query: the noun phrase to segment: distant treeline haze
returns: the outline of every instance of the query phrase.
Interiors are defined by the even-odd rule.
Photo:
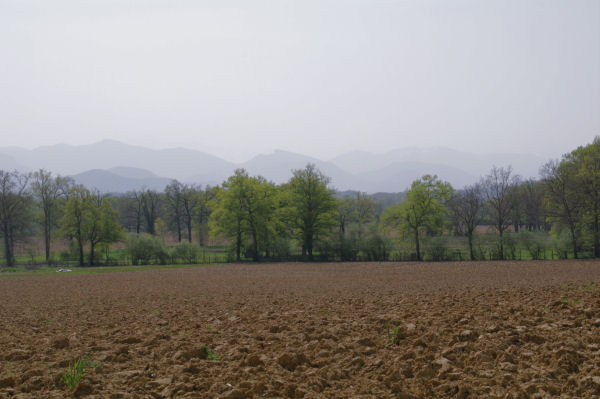
[[[201,249],[215,242],[228,253],[226,260],[392,260],[503,259],[560,257],[600,257],[600,140],[598,136],[594,141],[542,166],[539,180],[523,180],[512,173],[511,167],[495,167],[478,182],[459,190],[430,174],[416,180],[405,193],[368,195],[358,192],[335,192],[329,188],[330,180],[311,164],[293,171],[288,183],[277,185],[260,176],[251,176],[242,168],[217,187],[203,187],[172,181],[163,192],[140,190],[121,195],[103,194],[75,184],[73,180],[42,170],[29,174],[0,170],[0,231],[6,267],[15,265],[19,254],[15,250],[43,237],[45,263],[76,262],[81,265],[126,263],[137,264],[183,262],[198,262]],[[69,245],[57,253],[51,245],[61,239]],[[177,244],[169,246],[165,237],[174,237]],[[122,254],[116,262],[115,253]]]

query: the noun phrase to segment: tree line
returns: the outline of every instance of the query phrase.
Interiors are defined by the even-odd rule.
[[[548,231],[556,240],[568,241],[570,255],[577,259],[585,251],[600,258],[600,138],[542,166],[539,180],[518,178],[509,167],[494,167],[476,183],[459,190],[435,176],[426,175],[414,181],[401,202],[384,206],[372,196],[359,192],[343,195],[330,188],[330,179],[311,164],[293,172],[288,183],[277,185],[260,176],[251,176],[243,169],[239,169],[222,184],[214,187],[185,184],[174,179],[162,192],[146,189],[119,195],[107,195],[75,184],[72,179],[41,170],[29,174],[0,170],[0,229],[6,266],[15,265],[15,243],[37,236],[43,237],[45,260],[50,263],[53,258],[52,241],[59,237],[66,240],[80,265],[96,265],[115,243],[124,242],[134,264],[148,262],[150,258],[144,254],[144,247],[154,237],[172,234],[176,241],[203,246],[211,240],[226,243],[234,260],[251,259],[255,261],[288,258],[295,252],[301,259],[388,260],[398,242],[408,248],[410,258],[419,261],[424,259],[424,242],[430,243],[428,249],[431,259],[444,259],[445,242],[453,237],[465,237],[469,260],[482,258],[477,246],[478,229],[485,225],[495,233],[494,259],[514,258],[514,233]],[[519,235],[523,245],[535,247],[530,235]],[[189,252],[192,247],[181,246],[178,250]],[[567,257],[567,249],[562,249],[558,256]],[[157,256],[164,262],[168,261],[164,255]]]

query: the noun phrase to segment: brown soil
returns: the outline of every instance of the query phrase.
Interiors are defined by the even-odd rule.
[[[249,398],[272,397],[297,398],[460,398],[593,397],[600,393],[600,262],[595,261],[538,262],[432,263],[272,264],[246,264],[143,272],[0,279],[0,397],[195,398]],[[86,354],[99,365],[87,370],[76,390],[66,390],[59,375],[68,368],[69,362]],[[211,353],[220,356],[211,361]]]

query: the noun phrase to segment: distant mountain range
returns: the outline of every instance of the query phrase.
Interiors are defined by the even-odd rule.
[[[72,176],[77,182],[104,192],[122,192],[135,189],[147,188],[162,190],[173,178],[183,182],[210,185],[220,184],[238,168],[244,168],[252,175],[260,175],[277,183],[288,181],[292,174],[292,170],[304,168],[308,163],[314,163],[323,173],[331,178],[331,186],[339,190],[357,190],[370,193],[379,192],[400,192],[406,190],[414,180],[427,173],[434,174],[458,188],[476,181],[494,166],[512,166],[515,173],[525,177],[537,177],[539,168],[547,159],[535,155],[513,154],[474,154],[440,147],[423,149],[417,148],[396,149],[380,154],[358,151],[347,153],[326,161],[295,153],[277,150],[270,154],[260,154],[246,162],[237,164],[197,150],[178,148],[157,150],[125,144],[114,140],[105,140],[94,144],[77,146],[61,144],[41,147],[31,150],[15,147],[0,148],[0,169],[30,171],[43,168],[59,174]]]

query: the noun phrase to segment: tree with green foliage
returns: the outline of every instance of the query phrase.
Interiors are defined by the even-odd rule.
[[[338,236],[332,240],[333,242],[334,250],[338,253],[340,260],[354,260],[358,251],[357,241],[352,237],[347,237],[346,231],[349,224],[353,223],[356,219],[356,200],[351,197],[346,197],[341,199],[336,198],[335,216],[337,224]]]
[[[223,183],[222,189],[218,191],[212,216],[213,224],[213,230],[217,233],[223,234],[234,242],[236,258],[239,262],[241,258],[241,251],[248,236],[250,243],[248,251],[255,262],[259,260],[261,250],[266,247],[268,238],[268,228],[271,215],[274,209],[274,186],[261,177],[250,177],[244,169],[237,169],[233,175],[229,177],[227,181]]]
[[[542,180],[546,189],[545,198],[546,207],[549,221],[553,224],[553,230],[557,231],[563,226],[568,227],[574,258],[578,258],[578,251],[581,232],[581,227],[583,219],[583,201],[579,184],[576,178],[577,170],[575,164],[569,161],[568,157],[563,157],[563,161],[551,161],[545,164],[541,170]]]
[[[354,213],[354,217],[356,222],[358,226],[358,235],[359,241],[363,236],[363,230],[366,225],[374,221],[376,217],[377,213],[378,206],[376,201],[371,197],[364,193],[357,192],[354,202],[355,209]]]
[[[70,189],[73,184],[73,179],[69,177],[53,176],[51,172],[41,169],[33,173],[31,185],[34,197],[37,200],[42,212],[41,223],[44,235],[45,251],[45,258],[47,263],[50,259],[52,234],[57,225],[59,219],[60,213]]]
[[[600,257],[600,137],[596,137],[592,143],[588,145],[579,147],[570,154],[566,156],[566,161],[574,164],[576,172],[575,176],[581,191],[582,206],[585,211],[585,222],[590,228],[592,235],[594,257]]]
[[[227,188],[227,182],[220,187],[217,187],[215,191],[216,196],[209,204],[212,211],[209,223],[209,230],[212,237],[224,236],[231,242],[234,249],[236,261],[240,261],[243,241],[243,215],[241,205]]]
[[[398,205],[391,206],[384,211],[381,218],[383,224],[388,227],[397,228],[411,236],[415,245],[416,257],[418,261],[422,261],[421,246],[421,237],[429,231],[433,231],[442,232],[444,217],[447,213],[445,203],[453,193],[453,189],[449,183],[439,180],[437,176],[425,175],[421,179],[415,180],[412,184],[406,195],[406,199]]]
[[[346,230],[348,225],[356,219],[356,204],[354,199],[349,197],[339,199],[335,199],[336,208],[336,220],[338,227],[338,231],[341,238],[345,237]]]
[[[3,237],[6,263],[7,266],[13,266],[15,262],[14,243],[21,237],[25,235],[29,228],[31,219],[32,199],[31,193],[28,189],[29,175],[20,173],[16,171],[11,172],[0,170],[0,233]]]
[[[295,235],[302,244],[302,257],[308,256],[309,261],[314,260],[313,250],[315,241],[329,233],[331,228],[335,223],[335,202],[332,190],[328,188],[330,179],[324,175],[313,164],[309,164],[303,169],[293,171],[293,176],[285,186],[285,200],[286,208],[283,213],[285,220],[291,227]]]
[[[90,250],[89,261],[89,265],[93,266],[95,263],[95,249],[100,244],[108,245],[118,241],[122,238],[123,234],[122,230],[118,222],[118,216],[108,199],[96,194],[91,193],[89,190],[81,186],[75,186],[70,190],[69,197],[66,204],[64,214],[61,220],[62,232],[67,237],[76,240],[79,254],[79,262],[80,266],[85,266],[84,249],[84,245],[89,245]]]

